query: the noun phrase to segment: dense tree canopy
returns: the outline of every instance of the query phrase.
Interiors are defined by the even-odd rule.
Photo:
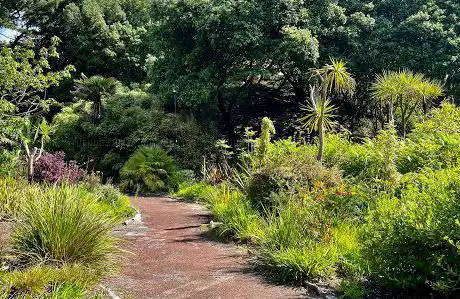
[[[459,75],[460,67],[460,4],[451,0],[364,1],[360,0],[279,1],[265,0],[173,0],[169,1],[127,0],[8,0],[2,2],[0,21],[2,26],[17,30],[18,34],[9,44],[13,48],[22,46],[29,40],[34,40],[36,53],[43,46],[50,46],[55,36],[63,41],[57,50],[62,54],[50,64],[51,70],[59,70],[70,64],[76,67],[75,77],[69,81],[62,81],[59,88],[53,88],[48,91],[57,101],[69,105],[78,100],[91,100],[95,122],[105,123],[103,110],[110,106],[102,92],[97,90],[97,96],[87,99],[77,91],[82,87],[82,73],[90,80],[115,80],[132,87],[143,85],[146,92],[153,95],[160,112],[175,112],[205,127],[215,127],[218,133],[229,140],[232,146],[236,146],[246,127],[256,125],[261,116],[269,116],[277,123],[279,137],[289,135],[302,129],[298,119],[303,115],[299,107],[311,93],[310,87],[313,83],[310,70],[326,64],[333,58],[344,60],[357,82],[355,94],[334,94],[331,99],[337,108],[335,121],[341,124],[335,128],[346,129],[359,135],[374,134],[384,123],[380,121],[382,108],[371,97],[370,88],[377,75],[387,71],[410,70],[439,82],[445,91],[444,95],[455,99],[460,93]],[[396,124],[399,130],[410,124],[396,112]],[[47,116],[49,120],[63,108],[58,105],[53,107]],[[410,114],[419,115],[422,111],[418,104]],[[439,99],[433,98],[434,105],[439,104]]]

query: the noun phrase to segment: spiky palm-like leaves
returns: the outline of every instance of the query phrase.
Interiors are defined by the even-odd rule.
[[[171,157],[162,149],[158,147],[149,147],[143,146],[134,152],[122,168],[120,172],[122,182],[121,183],[122,188],[129,190],[144,191],[156,192],[157,191],[165,191],[172,187],[177,170],[175,163]]]
[[[356,84],[348,70],[344,61],[331,58],[331,63],[326,65],[321,68],[312,70],[312,78],[316,80],[316,85],[310,87],[310,98],[308,103],[300,108],[307,113],[300,120],[308,130],[318,132],[319,149],[317,160],[322,161],[324,146],[324,136],[325,130],[331,130],[334,123],[333,121],[335,108],[328,97],[332,94],[351,94],[355,91]]]
[[[332,130],[335,124],[333,120],[336,116],[334,113],[336,107],[332,105],[330,100],[326,99],[324,103],[321,101],[315,102],[314,100],[301,105],[301,110],[305,113],[303,117],[299,118],[305,128],[311,132],[318,132],[319,130],[321,119],[322,117],[322,125],[326,131]]]
[[[356,82],[349,72],[347,66],[346,62],[338,59],[330,58],[331,63],[324,66],[318,69],[312,69],[312,77],[317,78],[321,81],[320,82],[319,88],[324,98],[325,96],[333,94],[353,94],[356,87]]]
[[[437,82],[426,77],[422,74],[416,73],[406,70],[395,72],[385,72],[377,77],[371,88],[372,97],[382,106],[387,106],[387,121],[394,124],[393,107],[399,108],[401,112],[401,123],[403,135],[406,135],[407,123],[417,107],[423,104],[426,106],[428,102],[437,97],[442,95],[443,91],[442,86]]]
[[[97,75],[88,78],[82,73],[82,78],[78,80],[75,80],[75,89],[73,93],[77,98],[88,101],[92,102],[92,117],[95,121],[101,119],[101,113],[102,99],[103,95],[115,93],[120,86],[120,82],[113,78],[105,77]]]

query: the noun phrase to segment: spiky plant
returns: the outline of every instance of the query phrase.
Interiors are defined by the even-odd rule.
[[[438,82],[425,77],[423,74],[415,73],[409,70],[401,70],[403,71],[391,72],[386,71],[382,74],[378,75],[371,88],[371,95],[380,106],[386,107],[387,111],[387,123],[394,123],[394,107],[400,109],[401,115],[402,136],[406,136],[407,124],[413,114],[417,108],[423,105],[425,112],[429,103],[435,98],[441,96],[443,92],[442,86]]]
[[[102,100],[103,96],[107,94],[111,94],[115,93],[120,86],[120,82],[114,78],[99,76],[99,75],[88,77],[82,74],[82,78],[75,81],[75,89],[72,93],[78,98],[92,103],[92,118],[95,122],[101,118],[102,110]]]
[[[334,111],[335,109],[329,98],[333,94],[353,94],[356,86],[356,83],[349,72],[344,61],[331,58],[331,63],[324,66],[318,69],[311,70],[312,77],[315,81],[315,85],[310,87],[310,95],[309,102],[300,108],[307,113],[299,119],[308,130],[318,132],[318,139],[319,147],[317,159],[321,162],[324,150],[324,136],[325,130],[330,130],[333,126]]]
[[[120,172],[121,178],[121,187],[126,190],[137,191],[148,191],[152,192],[161,191],[166,191],[172,187],[174,187],[174,178],[177,172],[177,168],[175,163],[171,157],[162,149],[158,147],[149,147],[143,146],[134,152],[126,163],[125,163]]]

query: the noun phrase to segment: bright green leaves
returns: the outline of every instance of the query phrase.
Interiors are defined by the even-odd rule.
[[[60,41],[54,37],[52,41],[53,45],[49,48],[42,48],[39,55],[35,55],[31,47],[18,47],[13,49],[6,47],[1,50],[0,57],[0,93],[2,96],[2,101],[8,101],[10,114],[17,115],[26,115],[43,110],[46,110],[51,102],[51,99],[46,98],[46,90],[51,87],[57,85],[62,79],[69,78],[74,68],[70,66],[65,67],[63,70],[54,72],[50,70],[48,59],[58,57],[56,47]],[[13,110],[11,104],[15,106]]]

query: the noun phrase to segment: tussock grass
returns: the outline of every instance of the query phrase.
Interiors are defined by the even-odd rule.
[[[12,242],[14,252],[23,264],[54,263],[60,264],[69,263],[77,263],[106,272],[111,266],[114,255],[117,251],[116,246],[117,239],[111,235],[111,231],[116,223],[116,219],[102,210],[93,197],[82,197],[77,187],[65,186],[51,188],[34,186],[29,189],[20,209],[21,215],[14,232]]]

